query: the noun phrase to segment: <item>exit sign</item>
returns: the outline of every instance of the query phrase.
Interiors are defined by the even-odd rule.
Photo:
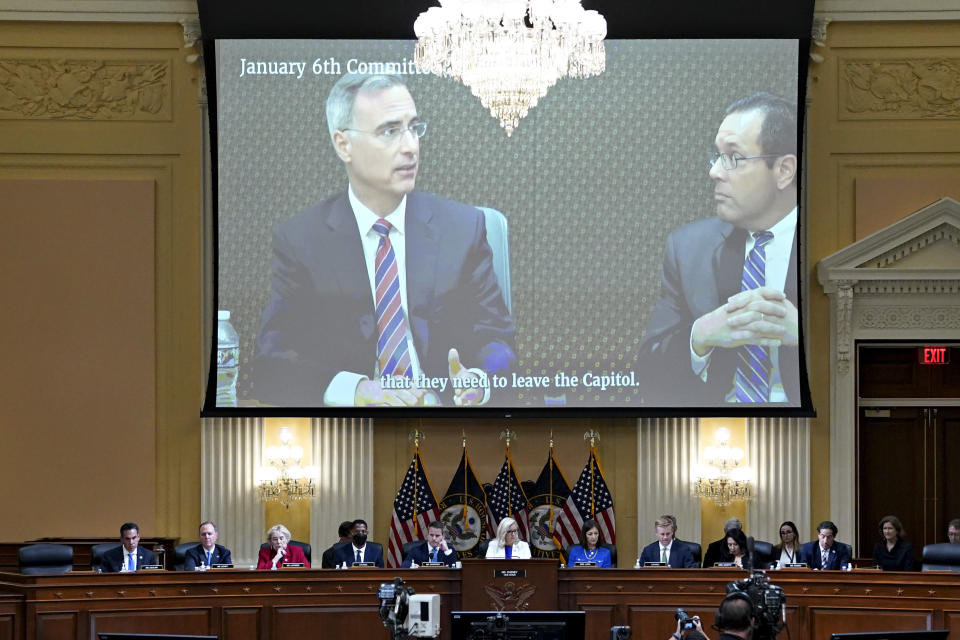
[[[923,365],[942,365],[949,364],[950,360],[950,347],[944,346],[929,345],[917,347],[919,363]]]

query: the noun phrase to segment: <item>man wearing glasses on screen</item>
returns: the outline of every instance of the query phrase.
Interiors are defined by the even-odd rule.
[[[643,395],[647,404],[666,406],[687,404],[714,406],[724,403],[787,403],[799,406],[799,381],[796,255],[797,191],[797,105],[767,93],[757,93],[730,104],[715,139],[716,150],[709,155],[709,175],[714,184],[715,217],[694,222],[670,233],[664,255],[661,295],[651,315],[641,348],[641,371],[651,372]]]
[[[253,396],[262,403],[285,406],[379,406],[484,404],[492,393],[489,375],[506,373],[514,366],[514,326],[497,283],[483,215],[479,209],[414,190],[420,163],[420,143],[428,128],[400,76],[347,74],[334,85],[325,104],[328,127],[334,150],[346,169],[348,187],[277,226],[274,231],[271,297],[263,313],[253,372]]]

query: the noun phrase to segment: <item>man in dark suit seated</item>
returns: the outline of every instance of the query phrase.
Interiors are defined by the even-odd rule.
[[[427,530],[427,538],[418,545],[412,547],[409,551],[407,557],[401,565],[405,568],[413,568],[426,562],[441,562],[448,566],[454,566],[458,559],[457,552],[447,544],[444,534],[443,524],[437,520],[429,524]]]
[[[675,534],[678,528],[676,518],[671,515],[664,515],[655,520],[655,530],[658,540],[646,546],[642,551],[639,559],[641,566],[648,562],[666,562],[668,566],[675,568],[696,568],[697,566],[689,547],[675,538]]]
[[[712,567],[718,562],[723,562],[729,559],[729,553],[727,547],[727,532],[736,529],[742,529],[742,521],[738,518],[729,518],[724,525],[724,536],[720,539],[709,544],[703,559],[703,567],[708,568]]]
[[[230,549],[216,543],[218,539],[218,529],[215,523],[206,520],[199,527],[200,544],[188,549],[185,554],[184,569],[189,571],[204,567],[208,568],[214,565],[233,565]]]
[[[801,549],[801,558],[811,569],[830,570],[840,570],[850,565],[851,561],[850,546],[835,540],[838,529],[832,521],[823,521],[818,526],[818,539],[805,544]]]
[[[101,571],[106,572],[130,572],[135,571],[145,565],[156,565],[156,558],[152,551],[139,547],[140,534],[139,527],[136,523],[128,522],[121,525],[121,546],[104,553],[101,563]]]
[[[325,550],[322,555],[321,568],[333,568],[335,549],[340,546],[351,542],[353,521],[342,521],[338,528],[339,541]]]
[[[367,537],[368,527],[366,521],[358,519],[353,522],[351,543],[335,547],[334,556],[334,568],[349,567],[358,562],[371,563],[380,568],[384,568],[384,559],[382,545],[375,542],[368,542]]]
[[[798,210],[797,187],[797,109],[794,103],[761,91],[730,104],[715,137],[716,152],[710,155],[709,176],[714,182],[713,198],[716,215],[690,223],[669,234],[664,253],[660,296],[649,318],[648,325],[640,350],[640,368],[645,374],[645,401],[662,406],[720,406],[726,403],[778,403],[800,405],[798,296],[796,233]]]
[[[473,405],[486,403],[494,392],[487,376],[506,373],[515,365],[514,326],[498,284],[481,210],[414,189],[420,165],[420,139],[428,130],[402,77],[394,75],[345,74],[333,87],[326,102],[327,123],[334,150],[346,170],[349,186],[274,228],[271,294],[263,313],[251,380],[256,400],[278,406],[336,406]],[[413,384],[425,379],[449,381],[443,388]]]

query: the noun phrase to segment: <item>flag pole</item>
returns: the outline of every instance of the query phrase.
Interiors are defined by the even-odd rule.
[[[468,488],[468,476],[467,472],[468,462],[466,458],[466,448],[467,438],[465,433],[465,429],[462,429],[462,444],[464,464],[464,496],[469,495]],[[465,520],[468,516],[468,511],[466,501],[464,501],[462,512],[462,516]]]
[[[550,476],[549,479],[549,489],[548,493],[549,505],[550,505],[548,515],[548,532],[552,534],[553,533],[550,529],[553,524],[554,513],[553,496],[553,455],[554,443],[553,430],[551,427],[549,439],[548,466]]]
[[[590,469],[590,518],[595,520],[595,501],[594,466],[596,442],[600,439],[600,435],[596,430],[591,427],[588,431],[584,433],[584,439],[589,441],[590,454],[588,462]]]
[[[508,466],[508,472],[512,474],[513,470],[512,459],[510,456],[510,446],[511,438],[516,438],[517,433],[507,428],[499,434],[500,439],[505,440],[506,446],[506,455]],[[512,487],[512,483],[508,478],[507,487],[507,516],[512,518],[512,498],[511,493]]]
[[[414,534],[419,536],[419,527],[417,515],[417,499],[418,489],[417,482],[419,474],[419,450],[420,442],[425,438],[425,434],[417,428],[408,435],[408,439],[412,440],[414,444],[414,456],[413,463],[414,467],[413,490],[413,514]]]

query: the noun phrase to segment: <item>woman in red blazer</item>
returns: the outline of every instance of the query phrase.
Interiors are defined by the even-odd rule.
[[[288,545],[291,535],[289,530],[281,524],[276,524],[268,530],[267,539],[269,546],[259,551],[257,570],[274,570],[290,563],[302,563],[305,568],[311,567],[301,548],[295,545]]]

